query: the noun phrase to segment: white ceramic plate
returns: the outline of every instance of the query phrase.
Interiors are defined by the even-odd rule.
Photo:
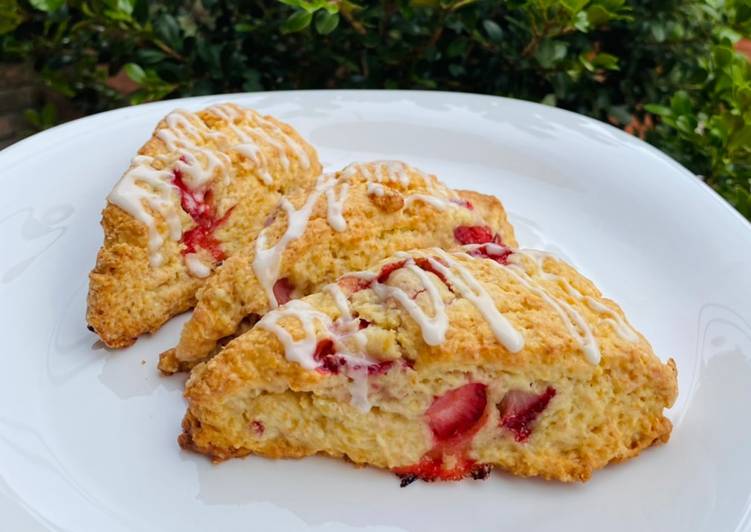
[[[127,531],[370,530],[537,530],[618,531],[751,530],[751,226],[685,169],[651,147],[611,127],[571,113],[513,100],[460,94],[405,92],[299,92],[196,98],[128,108],[83,119],[49,130],[0,152],[0,320],[3,364],[0,370],[0,520],[3,530]],[[604,469],[585,485],[564,485],[495,474],[487,481],[439,484],[416,483],[401,490],[394,475],[323,458],[276,462],[254,457],[213,466],[205,457],[180,451],[175,442],[184,408],[181,378],[161,378],[154,369],[158,353],[174,344],[184,318],[175,319],[155,335],[122,352],[108,352],[84,326],[87,275],[103,236],[98,224],[105,197],[162,115],[177,107],[194,109],[229,99],[286,119],[317,147],[326,166],[337,167],[352,160],[403,159],[440,176],[448,184],[497,194],[506,204],[523,246],[545,248],[568,258],[621,305],[663,359],[673,355],[679,366],[680,396],[670,415],[676,425],[670,445],[647,451],[634,461]]]

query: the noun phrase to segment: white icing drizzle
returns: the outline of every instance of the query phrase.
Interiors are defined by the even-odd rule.
[[[585,296],[569,283],[567,279],[544,270],[544,261],[547,257],[557,261],[555,256],[545,252],[537,250],[518,250],[515,253],[529,257],[535,264],[537,270],[543,279],[558,283],[572,297],[587,304],[592,310],[600,314],[606,314],[608,317],[601,320],[611,325],[616,333],[623,339],[630,342],[634,342],[638,340],[638,335],[626,322],[623,318],[611,309],[591,296]]]
[[[320,366],[319,362],[314,359],[314,355],[316,348],[317,338],[314,320],[318,320],[324,327],[330,327],[331,319],[324,313],[316,310],[307,303],[301,300],[292,300],[283,306],[266,314],[257,324],[258,327],[265,329],[275,334],[283,346],[286,358],[301,365],[305,369],[312,370]],[[298,319],[305,335],[300,339],[295,341],[290,333],[278,323],[284,317]]]
[[[177,109],[167,115],[164,120],[167,124],[167,128],[160,128],[157,135],[167,146],[171,151],[201,141],[202,137],[201,131],[207,129],[203,123],[196,117],[195,123],[191,118],[195,115],[185,110],[181,109]],[[195,126],[198,122],[198,127]]]
[[[222,104],[209,107],[207,110],[226,121],[228,127],[238,139],[239,143],[233,145],[232,148],[254,163],[261,179],[265,184],[269,185],[274,181],[268,169],[268,161],[263,151],[253,139],[246,129],[243,129],[237,126],[234,121],[242,117],[240,113],[241,109],[229,104]]]
[[[179,109],[168,114],[160,124],[155,134],[172,153],[158,157],[164,167],[174,168],[190,191],[200,200],[210,182],[222,177],[225,184],[229,183],[233,171],[230,158],[223,152],[197,144],[210,139],[220,146],[229,145],[254,163],[263,182],[270,185],[273,180],[269,170],[269,161],[255,139],[259,137],[275,148],[284,167],[289,168],[286,146],[295,154],[304,168],[310,168],[310,159],[305,149],[279,126],[255,112],[232,104],[210,106],[208,111],[225,120],[229,129],[238,140],[234,145],[228,134],[210,129],[196,114]],[[164,261],[160,250],[165,240],[157,228],[156,220],[147,208],[155,210],[165,219],[171,240],[179,240],[183,234],[179,213],[180,202],[172,181],[176,175],[171,171],[154,169],[154,157],[136,156],[108,197],[110,202],[120,207],[147,227],[149,238],[149,257],[151,266],[158,267]],[[198,277],[206,277],[208,268],[197,257],[185,256],[185,263],[190,273]],[[334,205],[331,216],[334,224],[341,226],[342,216],[336,217],[337,211]],[[251,125],[236,125],[238,119],[246,119]],[[264,127],[280,138],[282,142],[265,131]]]
[[[358,364],[350,367],[348,360],[347,369],[347,375],[351,380],[349,388],[350,392],[350,403],[359,410],[364,413],[369,412],[372,406],[368,397],[369,392],[368,371],[368,364]]]
[[[405,268],[411,272],[420,280],[430,299],[434,315],[430,317],[422,309],[409,295],[400,288],[376,282],[372,285],[372,289],[381,300],[392,298],[398,302],[419,326],[424,340],[428,345],[435,346],[443,343],[448,326],[448,317],[440,292],[427,273],[417,266],[410,255],[399,253],[393,256],[398,259],[406,259]]]
[[[184,259],[189,272],[196,277],[201,278],[206,278],[212,273],[211,267],[202,261],[200,257],[195,253],[185,254]]]
[[[252,265],[254,272],[266,294],[271,307],[277,307],[278,303],[273,292],[273,287],[278,279],[282,254],[289,244],[301,236],[304,232],[316,202],[324,191],[335,184],[335,181],[325,176],[320,176],[316,188],[312,191],[301,208],[297,210],[286,197],[281,199],[281,206],[287,214],[287,229],[280,239],[271,247],[266,248],[266,235],[267,229],[262,230],[256,239],[256,253]]]
[[[310,158],[304,148],[291,136],[275,123],[253,110],[240,107],[234,104],[225,103],[213,106],[209,108],[211,112],[233,125],[234,120],[243,118],[262,126],[274,133],[281,141],[268,133],[264,128],[258,127],[249,128],[239,133],[236,128],[232,128],[246,146],[242,149],[249,153],[258,153],[257,146],[251,137],[255,136],[260,138],[275,148],[282,164],[287,171],[290,167],[290,163],[287,152],[287,147],[294,153],[303,168],[308,169],[311,164]]]
[[[258,122],[272,130],[282,137],[285,144],[294,152],[303,168],[308,169],[311,165],[309,157],[305,149],[280,127],[272,121],[265,118],[255,111],[249,109],[245,111],[251,114]]]
[[[385,188],[381,185],[376,183],[368,182],[367,185],[367,194],[374,194],[375,196],[382,197],[385,193]]]
[[[201,141],[205,137],[213,137],[222,140],[224,136],[217,132],[213,132],[195,115],[184,110],[178,109],[167,115],[164,121],[168,127],[158,128],[156,136],[161,139],[170,150],[178,153],[179,159],[175,166],[181,171],[183,180],[192,191],[200,191],[214,178],[218,169],[226,184],[230,178],[231,166],[229,158],[223,153],[207,148],[200,147],[196,143]]]
[[[182,233],[181,222],[176,209],[174,195],[175,188],[171,183],[173,176],[172,172],[154,169],[152,165],[153,158],[145,156],[138,156],[133,159],[131,166],[117,183],[108,197],[109,201],[131,215],[147,227],[149,239],[148,243],[150,264],[155,268],[162,264],[163,259],[160,249],[164,241],[156,226],[156,222],[154,218],[145,207],[144,203],[162,215],[167,225],[170,238],[174,240],[179,240]],[[150,189],[140,185],[147,184]]]
[[[598,364],[601,358],[601,353],[597,342],[590,328],[579,312],[564,301],[554,297],[531,277],[526,272],[522,267],[511,262],[505,269],[510,274],[521,284],[544,300],[547,304],[551,306],[558,315],[569,333],[579,345],[588,360],[594,364]],[[504,267],[495,261],[491,261],[499,267]]]
[[[638,335],[626,322],[623,318],[610,308],[594,298],[590,296],[586,296],[585,300],[588,305],[596,312],[610,316],[609,318],[604,318],[603,321],[611,325],[617,334],[622,338],[631,342],[636,342],[638,339]]]
[[[214,178],[218,172],[223,178],[225,184],[229,182],[231,171],[231,162],[226,154],[208,149],[195,146],[188,149],[179,149],[180,157],[176,164],[176,168],[180,170],[184,183],[193,191],[202,191]],[[202,156],[206,162],[204,165],[201,161]]]
[[[332,283],[325,286],[324,290],[328,291],[335,303],[340,313],[342,320],[350,320],[352,319],[349,302],[346,296],[337,283]]]
[[[325,192],[327,201],[327,219],[328,223],[335,231],[340,232],[346,231],[347,223],[343,215],[344,204],[346,200],[349,188],[349,183],[345,181],[341,185],[338,197],[334,185],[328,187]]]
[[[445,262],[445,265],[431,257],[427,257],[432,267],[445,276],[451,286],[459,290],[462,296],[474,305],[486,321],[497,340],[509,351],[513,353],[521,351],[524,346],[524,337],[498,310],[493,300],[482,285],[470,272],[441,249],[436,248],[432,250]],[[458,276],[453,273],[458,272]]]
[[[316,320],[329,334],[335,348],[336,356],[346,361],[341,370],[350,380],[349,386],[352,405],[363,412],[370,411],[368,372],[368,367],[375,362],[364,354],[367,341],[364,331],[359,330],[359,321],[352,318],[348,300],[337,284],[333,283],[324,287],[332,296],[341,315],[334,323],[326,313],[318,311],[302,300],[293,300],[279,308],[268,312],[258,323],[258,327],[265,329],[276,335],[283,347],[287,360],[298,363],[305,369],[313,370],[322,366],[321,362],[314,358],[318,340],[315,324]],[[292,336],[279,322],[282,318],[293,318],[299,322],[304,334],[302,338],[295,341]],[[354,344],[354,353],[350,350],[345,340],[349,340],[350,344]]]
[[[445,210],[448,208],[459,208],[462,206],[438,197],[422,194],[413,194],[405,197],[405,207],[416,201],[420,201],[428,204],[439,210]]]
[[[406,187],[411,181],[410,171],[419,176],[427,183],[429,183],[429,176],[420,170],[409,166],[400,161],[381,160],[383,161],[374,161],[367,163],[352,163],[343,169],[342,174],[347,177],[352,177],[359,173],[369,181],[373,181],[381,183],[388,182],[397,182]],[[373,173],[369,170],[373,167]]]

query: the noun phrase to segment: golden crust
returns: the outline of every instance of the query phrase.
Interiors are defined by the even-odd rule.
[[[276,207],[281,197],[295,189],[312,187],[321,171],[315,150],[291,127],[269,116],[263,117],[230,104],[223,107],[238,117],[231,119],[223,118],[207,109],[194,114],[184,114],[189,122],[202,132],[200,139],[190,139],[199,148],[222,154],[229,159],[229,180],[216,175],[210,185],[211,201],[217,210],[217,217],[227,216],[226,221],[214,232],[224,255],[231,256],[258,232],[271,211]],[[149,261],[149,235],[145,225],[113,203],[109,201],[102,214],[104,243],[98,254],[96,264],[90,275],[87,317],[88,324],[109,347],[120,348],[130,345],[142,334],[155,331],[169,318],[191,308],[195,303],[195,293],[206,281],[191,274],[183,259],[184,244],[166,238],[160,251],[163,258],[162,265],[152,266]],[[159,170],[170,170],[177,164],[181,151],[168,147],[160,133],[169,127],[165,118],[157,126],[151,138],[139,151],[139,155],[154,157],[153,167]],[[241,130],[254,127],[264,132],[266,136],[255,139],[266,170],[274,179],[269,185],[265,182],[259,165],[232,147],[241,140],[230,126],[230,121]],[[289,148],[285,156],[288,164],[283,164],[279,150],[279,129],[304,150],[308,160],[307,165]],[[179,215],[183,234],[197,225],[180,206],[180,196],[176,192],[172,200]],[[168,233],[165,219],[149,206],[148,211],[156,220],[156,227],[163,236]],[[198,251],[206,257],[205,250]]]
[[[619,306],[602,296],[595,286],[564,262],[547,256],[537,263],[534,255],[518,254],[515,260],[546,293],[574,309],[588,323],[602,356],[598,365],[588,361],[559,314],[543,296],[519,282],[511,272],[490,260],[458,253],[450,256],[480,282],[499,311],[525,336],[524,349],[513,354],[500,343],[477,308],[430,273],[431,282],[438,287],[446,304],[449,326],[443,344],[426,345],[417,322],[392,299],[381,300],[370,287],[350,294],[351,311],[369,324],[365,330],[396,338],[399,358],[413,362],[394,366],[384,374],[367,377],[372,408],[366,413],[352,406],[349,376],[307,369],[286,359],[282,344],[273,333],[259,325],[230,342],[215,358],[194,368],[184,391],[188,404],[180,445],[221,460],[253,453],[277,458],[306,456],[319,453],[348,457],[352,462],[407,472],[436,444],[426,422],[426,410],[434,399],[471,381],[486,385],[487,403],[482,425],[466,451],[472,463],[493,465],[516,475],[535,476],[568,482],[588,480],[594,470],[635,456],[650,445],[667,442],[672,426],[662,411],[672,405],[677,394],[676,366],[672,359],[663,365],[640,333],[631,339],[617,332],[615,322],[628,325]],[[518,442],[500,423],[500,405],[510,390],[539,390],[553,387],[556,394],[534,422],[528,441]],[[305,297],[302,301],[334,320],[341,314],[328,291]],[[304,336],[299,321],[287,318],[283,325],[296,340]],[[391,275],[387,282],[408,288],[414,278],[408,273]],[[318,341],[330,334],[324,327],[316,327]],[[427,308],[431,306],[417,292],[415,301]],[[409,252],[414,256],[432,256],[436,251]],[[384,264],[398,260],[392,258],[371,269],[377,273]]]
[[[287,279],[294,288],[293,296],[298,297],[314,292],[347,271],[366,269],[374,262],[401,250],[434,246],[451,249],[459,245],[454,235],[455,228],[461,226],[488,226],[506,245],[515,247],[517,243],[501,202],[495,197],[467,191],[452,192],[435,178],[405,165],[401,178],[374,185],[373,176],[383,175],[383,164],[402,164],[398,163],[369,163],[352,166],[338,174],[335,192],[339,196],[347,186],[343,215],[348,225],[344,231],[335,231],[328,219],[327,199],[324,194],[317,200],[303,235],[289,243],[282,255],[278,279]],[[220,339],[234,334],[241,320],[248,315],[263,315],[270,309],[270,303],[254,271],[255,246],[248,246],[245,250],[230,258],[217,270],[216,275],[198,292],[198,302],[191,318],[184,327],[176,349],[163,353],[159,366],[163,372],[170,373],[191,367],[208,356],[215,350]],[[266,231],[268,247],[277,242],[288,228],[288,217],[281,208]],[[308,192],[299,192],[288,197],[298,210],[309,197]],[[446,204],[441,209],[420,198],[430,196]]]

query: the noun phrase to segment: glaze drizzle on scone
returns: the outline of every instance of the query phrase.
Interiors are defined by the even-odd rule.
[[[170,152],[157,157],[163,168],[172,166],[171,170],[155,170],[153,157],[137,156],[108,197],[109,201],[118,206],[147,226],[149,233],[150,262],[155,268],[162,264],[161,248],[164,239],[147,207],[157,210],[166,220],[169,228],[168,237],[178,241],[184,232],[177,212],[180,204],[200,227],[200,222],[187,205],[184,197],[189,196],[193,203],[208,208],[204,200],[212,181],[221,180],[226,183],[233,178],[233,168],[229,157],[221,150],[228,149],[237,151],[256,164],[258,173],[265,184],[270,185],[274,182],[269,170],[268,160],[254,138],[259,138],[273,146],[286,170],[290,167],[288,152],[293,152],[305,170],[311,167],[310,159],[304,149],[289,135],[280,128],[254,111],[229,104],[210,106],[207,111],[225,120],[229,129],[236,138],[217,130],[210,129],[196,114],[183,110],[176,110],[166,116],[155,135],[166,144]],[[196,254],[185,260],[189,271],[198,277],[206,277],[209,265],[202,263]],[[201,225],[205,233],[207,228],[216,229],[219,223]],[[209,140],[215,147],[202,146]],[[237,125],[237,120],[252,126]],[[138,184],[149,184],[151,190]],[[181,200],[175,201],[175,191]]]
[[[662,412],[676,399],[675,363],[661,364],[644,338],[631,329],[619,308],[601,296],[593,285],[560,260],[530,251],[503,250],[491,242],[482,253],[478,244],[450,253],[435,248],[398,253],[367,271],[343,275],[335,285],[267,313],[254,328],[230,342],[215,358],[194,368],[185,390],[189,406],[180,445],[211,455],[216,460],[253,453],[279,457],[324,453],[395,471],[405,485],[418,477],[427,480],[458,480],[465,477],[486,478],[491,467],[500,467],[515,474],[541,476],[565,481],[586,480],[596,468],[637,455],[643,448],[668,439],[672,427]],[[585,326],[599,349],[599,361],[584,349]],[[572,319],[563,304],[579,315],[583,324],[565,322]],[[252,428],[255,421],[266,427],[262,435]]]
[[[195,313],[184,329],[178,347],[163,354],[159,368],[168,373],[188,368],[212,353],[220,339],[232,335],[246,315],[262,315],[293,297],[301,297],[331,282],[344,272],[365,268],[374,262],[399,250],[420,247],[438,246],[450,249],[466,243],[457,237],[456,228],[469,227],[475,241],[486,234],[491,241],[515,245],[513,230],[507,222],[503,208],[495,198],[473,193],[452,191],[432,176],[397,161],[379,161],[372,163],[356,163],[336,174],[321,176],[312,191],[283,198],[280,207],[257,237],[256,241],[238,256],[228,259],[217,272],[217,277],[203,290]],[[441,312],[435,315],[434,331],[428,333],[439,343],[442,338]]]
[[[155,331],[169,318],[195,305],[195,293],[220,263],[252,241],[283,196],[295,190],[310,190],[322,170],[316,152],[289,125],[232,104],[221,104],[196,112],[177,110],[163,118],[110,194],[102,217],[105,239],[90,277],[87,322],[109,347],[126,347],[141,334]]]
[[[310,370],[323,367],[323,361],[317,357],[317,325],[333,333],[331,339],[335,347],[340,348],[343,344],[337,332],[343,330],[359,340],[355,344],[359,349],[336,349],[345,368],[367,366],[379,363],[364,352],[365,334],[359,326],[359,321],[353,318],[348,297],[340,286],[346,287],[352,293],[367,289],[372,290],[382,304],[390,300],[396,301],[420,328],[422,339],[427,345],[435,346],[443,344],[449,324],[447,310],[435,280],[435,276],[454,294],[468,300],[484,319],[498,342],[510,353],[520,352],[524,346],[524,336],[498,309],[484,286],[451,253],[435,248],[425,252],[399,252],[394,255],[395,261],[385,264],[378,273],[367,271],[353,273],[324,288],[332,297],[341,317],[335,322],[300,299],[293,301],[281,308],[267,313],[257,325],[274,333],[283,345],[286,358]],[[626,341],[635,342],[639,337],[620,315],[591,296],[584,296],[563,277],[544,271],[544,258],[556,259],[552,255],[534,250],[511,251],[507,264],[500,263],[492,257],[503,255],[502,246],[488,243],[487,257],[496,268],[504,268],[521,286],[542,298],[557,314],[590,363],[598,364],[602,356],[589,324],[574,307],[555,295],[535,279],[543,279],[564,286],[567,293],[588,305]],[[397,285],[387,284],[391,275],[398,270],[407,270],[412,276],[411,293]],[[284,318],[293,318],[298,321],[305,336],[295,341],[288,331],[278,323]],[[426,294],[429,298],[422,304],[418,304],[416,294]],[[467,245],[464,250],[471,253],[478,249],[478,245]],[[352,278],[358,279],[356,285],[351,282]],[[463,254],[467,259],[473,255]],[[358,397],[359,404],[365,403]]]

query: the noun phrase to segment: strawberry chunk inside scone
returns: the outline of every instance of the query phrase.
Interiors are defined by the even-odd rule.
[[[525,441],[532,434],[532,425],[536,418],[544,411],[551,399],[555,396],[556,392],[554,388],[549,386],[540,394],[522,390],[512,390],[508,392],[498,406],[501,425],[511,431],[519,442]]]
[[[188,407],[179,444],[219,460],[254,454],[277,458],[324,454],[395,472],[404,487],[419,479],[429,482],[487,478],[492,469],[568,482],[588,480],[593,471],[615,461],[622,461],[669,437],[671,426],[663,414],[676,398],[676,376],[674,362],[661,363],[645,340],[631,328],[621,311],[571,267],[547,254],[529,250],[508,250],[483,228],[466,230],[470,242],[454,253],[435,248],[396,253],[365,271],[349,273],[310,296],[292,300],[265,314],[252,329],[228,343],[218,355],[193,370],[185,388]]]
[[[212,258],[216,262],[224,260],[226,256],[215,234],[216,230],[227,221],[233,209],[229,208],[223,216],[218,217],[211,201],[213,195],[211,189],[199,193],[190,189],[183,180],[181,171],[176,167],[173,171],[174,177],[172,181],[179,191],[181,207],[191,218],[196,226],[184,231],[180,241],[184,246],[182,255],[192,254],[204,249]]]
[[[445,442],[459,437],[463,437],[477,427],[478,423],[483,416],[487,404],[486,385],[479,383],[470,383],[447,392],[441,396],[436,398],[426,412],[426,418],[429,426],[438,442]]]

